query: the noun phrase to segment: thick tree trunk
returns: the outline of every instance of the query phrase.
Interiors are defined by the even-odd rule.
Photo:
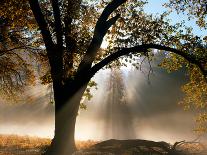
[[[74,113],[69,115],[63,112],[60,113],[62,114],[57,114],[55,117],[55,132],[54,137],[52,140],[51,146],[49,148],[46,153],[46,155],[71,155],[75,150],[75,142],[74,138],[75,128],[75,119],[76,114]]]
[[[55,104],[56,102],[55,109],[55,128],[54,137],[52,140],[51,145],[46,152],[45,155],[72,155],[72,153],[76,150],[75,143],[75,136],[74,138],[75,133],[75,129],[76,117],[78,113],[79,106],[81,98],[85,89],[85,87],[77,91],[76,94],[71,97],[69,97],[67,101],[64,102],[66,103],[59,103],[64,101],[56,99],[55,100]],[[67,92],[61,92],[63,94]],[[58,94],[60,93],[59,91]],[[54,96],[56,95],[55,93]],[[63,106],[58,106],[61,105]]]

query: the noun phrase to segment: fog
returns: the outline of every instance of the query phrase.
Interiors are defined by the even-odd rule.
[[[154,67],[154,73],[150,77],[150,84],[147,75],[139,71],[129,68],[122,69],[122,73],[124,81],[124,88],[126,92],[126,103],[124,107],[126,113],[118,114],[116,113],[122,112],[123,106],[121,108],[119,103],[117,103],[116,107],[109,108],[108,96],[109,97],[114,95],[109,94],[107,88],[110,71],[101,71],[96,77],[98,84],[98,91],[94,92],[94,96],[92,100],[87,103],[87,111],[81,110],[77,120],[76,137],[86,139],[99,139],[99,140],[112,138],[123,139],[137,138],[161,141],[167,141],[172,143],[181,140],[187,140],[191,141],[197,137],[193,130],[195,124],[194,119],[195,113],[183,111],[182,107],[177,104],[182,99],[183,95],[180,89],[181,85],[185,83],[185,74],[183,70],[169,74],[164,70]],[[112,135],[114,129],[109,120],[108,120],[111,116],[110,120],[115,119],[113,126],[118,126],[119,130],[116,130],[116,134]],[[121,128],[120,121],[117,117],[117,114],[122,121],[123,128]],[[111,135],[106,133],[111,130]],[[81,130],[86,132],[89,134],[84,134]],[[115,100],[119,100],[118,96]]]
[[[182,110],[182,107],[178,105],[178,101],[182,99],[183,95],[180,89],[181,85],[185,83],[186,76],[184,70],[177,71],[170,74],[164,70],[153,65],[153,73],[150,77],[150,84],[147,75],[148,68],[147,64],[143,64],[145,74],[130,67],[121,69],[119,73],[112,76],[110,70],[102,70],[95,75],[94,79],[98,84],[98,90],[92,90],[93,97],[90,101],[86,101],[87,110],[80,110],[77,118],[76,133],[76,139],[85,140],[91,139],[96,140],[103,140],[112,138],[121,139],[129,139],[134,138],[147,139],[151,140],[172,142],[183,140],[192,140],[199,136],[192,132],[195,124],[194,119],[194,113],[190,111],[187,112]],[[24,101],[21,105],[17,104],[13,105],[0,104],[0,134],[14,134],[47,137],[53,138],[54,124],[54,105],[49,103],[46,88],[39,85],[33,88],[28,88],[27,94]],[[113,76],[117,79],[118,76],[122,78],[118,80],[112,80]]]

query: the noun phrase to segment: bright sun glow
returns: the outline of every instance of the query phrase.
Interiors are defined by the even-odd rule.
[[[108,40],[104,38],[103,43],[102,41],[101,47],[102,49],[106,49],[107,48],[109,44]]]
[[[86,119],[81,119],[81,117],[78,117],[77,120],[75,134],[75,139],[78,140],[101,140],[103,135],[102,136],[102,132],[101,132],[103,129],[102,123],[96,120],[93,120],[96,122],[91,122],[90,120]]]

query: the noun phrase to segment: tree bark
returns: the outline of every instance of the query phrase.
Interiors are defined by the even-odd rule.
[[[67,89],[58,90],[54,90],[55,106],[55,125],[54,138],[53,138],[50,146],[44,154],[45,155],[72,155],[72,153],[76,150],[75,143],[75,136],[74,138],[75,132],[76,116],[77,116],[81,99],[86,88],[86,86],[82,86],[80,89],[71,87],[75,85],[77,85],[76,84],[75,80],[69,87],[72,89],[76,89],[75,93],[71,94],[67,94],[69,93],[64,91]],[[63,93],[61,95],[60,91],[61,92]]]

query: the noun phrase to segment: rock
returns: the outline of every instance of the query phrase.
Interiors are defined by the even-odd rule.
[[[162,141],[160,142],[136,139],[124,140],[120,140],[113,139],[109,140],[98,143],[87,149],[84,149],[76,152],[72,155],[205,155],[200,152],[202,151],[192,152],[193,148],[193,147],[197,147],[198,143],[197,144],[192,146],[187,150],[185,149],[187,144],[188,146],[190,142],[180,141],[182,142],[176,142],[173,146],[168,143]]]

